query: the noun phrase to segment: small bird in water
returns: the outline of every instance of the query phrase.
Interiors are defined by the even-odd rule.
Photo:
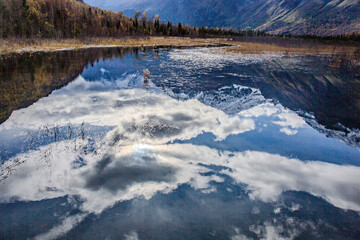
[[[143,72],[144,78],[144,82],[147,83],[150,77],[150,71],[148,69],[144,69]]]

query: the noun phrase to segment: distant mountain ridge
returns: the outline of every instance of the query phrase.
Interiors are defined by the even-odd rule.
[[[176,23],[180,22],[194,26],[223,27],[229,27],[241,29],[251,29],[260,30],[276,34],[281,33],[302,34],[325,35],[335,35],[349,33],[360,32],[360,0],[235,0],[132,0],[117,1],[113,0],[85,0],[87,4],[114,11],[123,11],[127,15],[132,16],[136,10],[144,11],[151,15],[159,14],[162,20]]]

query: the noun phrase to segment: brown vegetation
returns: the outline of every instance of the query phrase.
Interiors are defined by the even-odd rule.
[[[213,38],[200,38],[178,37],[124,37],[122,38],[97,38],[75,39],[18,39],[14,38],[10,39],[0,39],[0,55],[3,54],[15,52],[25,52],[48,51],[53,51],[67,49],[78,49],[96,47],[108,47],[115,46],[119,47],[154,46],[162,46],[166,47],[179,46],[206,46],[223,43],[227,39]]]
[[[254,54],[258,54],[266,52],[274,52],[291,53],[314,54],[332,54],[347,53],[351,55],[356,53],[360,48],[355,44],[329,44],[314,42],[307,41],[303,41],[297,44],[284,44],[277,42],[272,42],[270,41],[266,43],[261,42],[239,41],[229,41],[225,40],[220,42],[224,44],[230,44],[234,46],[226,48],[224,53],[230,54],[233,53]]]
[[[267,52],[297,53],[308,54],[320,54],[335,53],[355,55],[360,55],[360,47],[356,44],[351,43],[343,44],[338,44],[335,42],[322,42],[312,40],[296,39],[281,39],[273,37],[263,38],[240,38],[236,39],[226,38],[201,38],[179,37],[156,37],[158,36],[148,37],[142,37],[103,38],[67,39],[19,39],[15,38],[7,39],[0,39],[0,55],[11,53],[15,53],[45,51],[52,51],[76,49],[103,47],[139,47],[143,46],[154,47],[165,47],[194,46],[203,47],[217,45],[228,45],[229,47],[221,49],[221,52],[225,54],[234,54],[238,53],[249,54],[257,54]],[[213,50],[219,52],[219,48]]]

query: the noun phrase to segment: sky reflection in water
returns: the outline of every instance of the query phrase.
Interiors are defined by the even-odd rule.
[[[1,167],[0,210],[0,238],[33,238],[40,239],[63,238],[100,239],[183,239],[194,238],[233,239],[318,238],[355,239],[359,236],[360,214],[360,153],[350,138],[347,143],[341,131],[331,130],[333,138],[327,138],[319,129],[324,128],[311,114],[292,111],[276,101],[263,96],[261,91],[253,86],[241,85],[239,78],[251,78],[255,81],[260,76],[238,72],[231,79],[225,76],[230,68],[261,65],[282,62],[290,71],[303,63],[298,56],[288,59],[278,55],[239,55],[227,57],[203,49],[160,51],[158,58],[145,52],[146,61],[137,61],[131,54],[122,59],[105,60],[86,68],[82,74],[66,86],[26,108],[14,111],[9,119],[0,126],[0,141],[7,150],[0,155],[5,161]],[[153,74],[150,83],[144,84],[140,71],[147,66]],[[181,88],[191,81],[190,87]],[[195,81],[203,79],[202,85]],[[210,79],[215,83],[209,85]]]

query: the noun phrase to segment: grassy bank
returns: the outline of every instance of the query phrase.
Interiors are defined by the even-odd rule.
[[[212,38],[207,39],[203,38],[175,37],[145,37],[139,38],[125,37],[123,38],[88,38],[83,40],[79,39],[7,39],[0,39],[0,54],[42,51],[55,51],[67,49],[78,49],[96,47],[109,47],[113,46],[128,47],[153,46],[170,46],[168,47],[177,46],[208,46],[214,44],[224,43],[226,39]]]
[[[221,52],[228,54],[236,53],[249,54],[257,54],[267,52],[297,53],[312,54],[343,53],[356,54],[360,54],[360,47],[356,44],[339,44],[335,42],[326,43],[310,40],[295,39],[297,40],[274,38],[239,38],[235,39],[225,38],[201,38],[179,37],[124,37],[122,38],[97,38],[73,39],[0,39],[0,55],[5,55],[11,53],[38,52],[39,51],[55,51],[90,48],[103,47],[167,47],[174,47],[185,46],[204,47],[219,44],[230,45]]]
[[[344,53],[353,55],[354,54],[360,54],[360,46],[355,42],[340,43],[336,41],[327,41],[327,42],[309,39],[294,39],[271,37],[247,37],[243,38],[237,38],[230,41],[226,40],[221,41],[221,43],[226,44],[231,44],[231,47],[225,48],[225,52],[228,54],[234,53],[251,54],[256,54],[268,52],[297,53],[304,54],[340,54]]]

